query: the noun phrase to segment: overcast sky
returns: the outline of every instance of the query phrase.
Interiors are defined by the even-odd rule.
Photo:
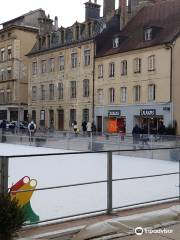
[[[24,14],[32,10],[34,10],[40,8],[44,9],[47,14],[50,14],[50,17],[54,19],[54,18],[57,14],[59,21],[59,28],[61,25],[65,27],[70,26],[76,21],[76,20],[80,22],[84,21],[85,15],[85,11],[84,2],[86,2],[86,0],[31,0],[27,1],[23,0],[4,0],[6,1],[2,1],[1,5],[0,18],[0,23],[2,23],[9,20]],[[97,0],[98,3],[102,5],[103,1],[104,0]],[[102,10],[101,13],[102,15]]]

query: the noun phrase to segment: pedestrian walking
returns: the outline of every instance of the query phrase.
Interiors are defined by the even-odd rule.
[[[90,121],[88,121],[87,126],[87,131],[89,138],[91,135],[92,129],[92,125]]]
[[[85,134],[87,130],[87,122],[85,121],[82,122],[82,128],[83,134],[85,137]]]
[[[29,141],[30,143],[33,142],[33,138],[36,130],[36,125],[33,120],[28,124]]]
[[[141,130],[137,124],[136,124],[133,129],[132,132],[133,140],[133,144],[138,144],[140,140],[140,138]]]
[[[78,128],[77,121],[74,121],[73,124],[73,128],[75,135],[76,137],[78,133]]]

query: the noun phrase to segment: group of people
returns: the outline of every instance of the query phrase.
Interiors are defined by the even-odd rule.
[[[90,122],[91,121],[85,122],[87,121],[83,121],[81,125],[83,134],[85,136],[87,132],[87,134],[90,138],[91,134],[92,133],[96,132],[96,128],[95,124]],[[72,125],[73,125],[73,129],[76,136],[78,135],[79,131],[79,130],[78,126],[77,121],[74,121]]]

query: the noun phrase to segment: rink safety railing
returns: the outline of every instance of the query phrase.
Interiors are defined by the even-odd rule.
[[[103,153],[107,153],[107,179],[99,181],[92,181],[79,183],[75,183],[64,185],[53,186],[42,188],[38,188],[34,190],[26,190],[14,191],[14,193],[21,193],[35,191],[44,191],[56,189],[70,188],[74,187],[92,185],[97,184],[106,183],[107,187],[107,209],[101,209],[93,211],[85,212],[77,214],[48,219],[37,222],[36,224],[68,219],[73,218],[81,217],[89,215],[95,215],[105,213],[110,214],[114,211],[117,210],[146,205],[149,204],[154,204],[160,202],[166,202],[170,201],[179,200],[180,202],[180,158],[179,160],[180,152],[180,147],[167,147],[165,148],[156,148],[148,149],[150,148],[138,149],[140,148],[133,149],[129,149],[106,151],[100,151],[92,152],[88,151],[84,152],[71,152],[59,153],[37,154],[16,155],[4,156],[0,156],[0,193],[6,193],[9,191],[8,186],[8,171],[9,159],[11,158],[38,157],[45,156],[43,157],[52,156],[75,155],[86,154]],[[132,177],[123,178],[119,178],[113,179],[113,153],[124,152],[128,152],[151,151],[158,151],[169,150],[173,150],[178,151],[178,168],[179,168],[177,172],[169,172],[161,174],[148,175]],[[173,175],[178,175],[178,184],[179,192],[177,196],[173,196],[164,198],[141,202],[137,202],[132,204],[120,206],[113,207],[113,184],[114,182],[134,180],[151,178],[167,176],[171,176]]]

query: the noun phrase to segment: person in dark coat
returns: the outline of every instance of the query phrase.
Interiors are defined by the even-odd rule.
[[[85,135],[85,134],[87,130],[87,125],[86,121],[83,121],[82,124],[83,135]]]
[[[138,144],[140,139],[141,130],[137,124],[136,124],[133,129],[132,132],[133,140],[133,144]]]

